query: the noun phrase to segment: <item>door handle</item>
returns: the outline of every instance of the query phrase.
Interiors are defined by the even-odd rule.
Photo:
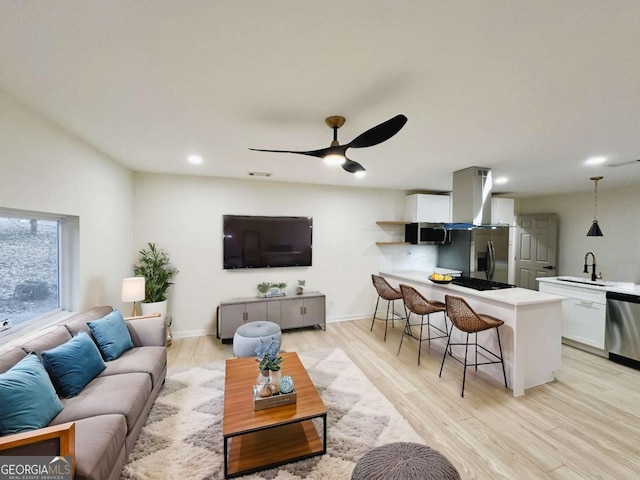
[[[555,268],[555,266],[551,265],[542,267],[544,269],[550,270],[554,270]]]

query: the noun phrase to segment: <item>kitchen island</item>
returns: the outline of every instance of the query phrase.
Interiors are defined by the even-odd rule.
[[[561,365],[562,317],[562,297],[555,295],[522,288],[511,288],[499,290],[479,291],[451,284],[435,284],[426,278],[432,272],[414,271],[400,271],[380,272],[393,286],[404,283],[414,287],[429,299],[443,301],[446,294],[461,296],[478,312],[494,316],[503,320],[504,324],[500,329],[505,368],[509,386],[515,396],[523,395],[526,389],[554,381],[554,373]],[[497,339],[494,332],[481,332],[478,336],[478,342],[493,351],[498,351]],[[485,365],[479,368],[502,383],[503,379],[501,365]],[[464,347],[458,347],[454,351],[454,355],[459,358],[464,358]],[[454,328],[453,338],[456,342],[462,339],[463,333]],[[439,315],[433,317],[432,323],[443,329],[442,321]],[[446,343],[444,339],[439,341],[443,352]]]

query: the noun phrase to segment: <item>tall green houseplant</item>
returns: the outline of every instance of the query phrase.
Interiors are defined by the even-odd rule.
[[[166,300],[166,295],[167,289],[174,283],[170,281],[180,271],[172,265],[166,252],[158,249],[154,243],[148,243],[148,248],[139,251],[138,265],[134,265],[134,275],[145,277],[145,297],[144,302],[148,303],[161,302]]]

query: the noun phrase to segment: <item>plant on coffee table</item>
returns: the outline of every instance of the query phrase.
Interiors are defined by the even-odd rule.
[[[279,371],[283,357],[278,356],[280,346],[278,341],[272,337],[266,345],[261,337],[260,340],[260,344],[256,350],[257,359],[255,360],[259,362],[259,370]]]

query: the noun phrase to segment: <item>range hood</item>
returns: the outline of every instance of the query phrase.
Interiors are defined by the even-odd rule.
[[[453,173],[452,214],[453,223],[444,225],[446,230],[470,229],[480,227],[491,227],[491,204],[492,182],[491,168],[473,166]]]

